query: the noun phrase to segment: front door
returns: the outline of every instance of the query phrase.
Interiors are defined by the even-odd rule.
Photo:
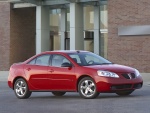
[[[64,63],[70,63],[70,61],[63,56],[61,55],[53,55],[51,65],[48,70],[49,72],[49,79],[52,86],[51,85],[53,91],[54,90],[69,91],[74,91],[76,88],[76,83],[75,85],[76,81],[75,82],[76,78],[74,71],[75,68],[73,66],[71,67],[62,67],[61,65]]]

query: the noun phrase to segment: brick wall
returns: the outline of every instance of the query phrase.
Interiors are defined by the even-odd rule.
[[[36,23],[36,9],[34,8],[20,8],[18,9],[12,9],[11,12],[11,32],[10,49],[10,65],[16,62],[21,62],[25,60],[34,55],[35,55],[35,43]]]
[[[11,8],[11,4],[8,2],[0,2],[0,71],[5,71],[9,70],[10,65],[17,62],[21,62],[27,59],[35,54],[35,44],[36,20],[36,12],[35,8],[31,8],[13,9]]]
[[[150,36],[118,36],[118,32],[117,28],[120,26],[145,25],[150,25],[150,0],[108,0],[108,26],[109,24],[108,32],[109,30],[108,37],[108,59],[115,63],[117,63],[131,66],[136,68],[140,70],[140,72],[150,72]]]
[[[10,4],[7,2],[0,2],[0,71],[8,70],[9,64],[10,47]]]

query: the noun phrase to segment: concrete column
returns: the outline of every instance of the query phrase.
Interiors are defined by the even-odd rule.
[[[61,9],[61,27],[60,25],[61,29],[61,50],[65,50],[65,35],[66,37],[65,33],[67,29],[67,10],[65,9]]]
[[[99,56],[100,52],[100,6],[98,5],[99,6],[94,6],[94,53],[98,54]]]
[[[37,6],[36,9],[36,54],[40,53],[44,51],[48,51],[50,48],[50,34],[49,19],[49,9],[47,7],[41,6]]]
[[[70,3],[70,50],[83,50],[84,48],[84,41],[83,26],[83,6],[79,4],[75,3]]]

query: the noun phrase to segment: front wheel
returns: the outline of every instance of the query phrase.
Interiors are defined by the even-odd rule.
[[[56,96],[63,96],[66,92],[53,91],[52,94]]]
[[[97,92],[96,84],[95,83],[93,79],[89,77],[84,77],[86,78],[81,79],[78,85],[78,90],[81,97],[88,99],[96,98],[99,94],[99,92]]]
[[[29,91],[28,86],[25,80],[21,78],[20,78],[18,79],[17,79],[14,85],[14,89],[15,95],[18,97],[16,98],[23,99],[29,98],[32,92]]]
[[[122,96],[126,96],[131,94],[134,90],[131,90],[127,91],[122,91],[116,92],[117,95]]]

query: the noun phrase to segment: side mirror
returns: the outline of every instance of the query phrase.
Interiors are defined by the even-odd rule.
[[[71,64],[67,62],[64,63],[60,66],[63,67],[72,67],[72,64]]]

